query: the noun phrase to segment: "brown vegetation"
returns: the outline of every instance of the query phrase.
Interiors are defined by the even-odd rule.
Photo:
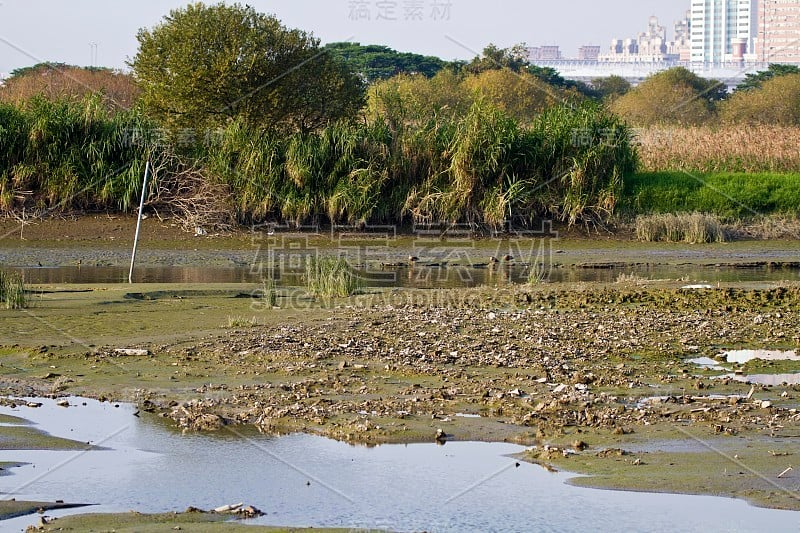
[[[0,102],[19,104],[37,96],[53,101],[69,98],[77,101],[93,94],[100,93],[104,95],[104,101],[108,109],[130,109],[138,98],[140,92],[133,79],[130,75],[104,68],[87,68],[58,64],[45,63],[20,71],[0,85]]]
[[[773,125],[761,125],[752,127],[736,126],[713,127],[709,126],[679,127],[653,127],[639,130],[640,156],[642,171],[681,170],[704,172],[796,172],[800,167],[800,127]]]

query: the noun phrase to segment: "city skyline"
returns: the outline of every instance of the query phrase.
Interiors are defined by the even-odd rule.
[[[555,5],[507,0],[490,9],[478,0],[340,0],[329,2],[310,0],[254,0],[249,3],[260,11],[275,14],[285,25],[309,31],[324,42],[346,41],[385,45],[398,50],[438,56],[448,60],[472,58],[491,42],[503,48],[524,42],[531,46],[547,44],[560,46],[567,56],[574,57],[582,45],[598,45],[605,51],[615,35],[634,35],[652,14],[665,21],[678,20],[687,9],[689,1],[637,0],[614,0],[614,10],[589,0],[569,0]],[[0,4],[0,74],[43,61],[124,68],[126,60],[136,53],[136,33],[139,28],[155,26],[171,9],[187,4],[181,1],[157,0],[145,3],[122,1],[111,4],[93,0],[78,0],[68,3],[45,0],[4,0]],[[576,20],[575,12],[580,12],[582,16]]]

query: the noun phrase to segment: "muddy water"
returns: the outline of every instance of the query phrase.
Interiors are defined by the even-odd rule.
[[[570,475],[550,473],[533,465],[518,462],[508,455],[522,451],[522,446],[451,441],[444,446],[429,444],[357,447],[317,437],[297,435],[275,438],[252,433],[180,434],[169,429],[160,419],[134,417],[134,407],[71,398],[71,408],[58,407],[46,399],[42,408],[0,408],[0,412],[25,417],[55,435],[91,442],[109,449],[82,453],[9,451],[0,452],[0,460],[26,461],[32,464],[14,470],[14,475],[0,478],[3,496],[21,499],[63,499],[100,504],[91,511],[118,512],[133,509],[146,512],[181,510],[190,505],[206,508],[243,501],[267,512],[255,523],[297,526],[329,526],[440,531],[797,531],[800,513],[753,508],[743,501],[710,497],[603,491],[574,487],[564,483]],[[2,523],[3,531],[20,530],[36,520],[30,517]]]

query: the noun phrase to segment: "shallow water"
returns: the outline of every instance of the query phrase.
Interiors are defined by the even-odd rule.
[[[789,360],[800,361],[800,356],[798,356],[796,351],[764,350],[735,350],[722,353],[726,357],[726,361],[730,363],[745,364],[748,362],[758,359],[765,361],[774,361]]]
[[[727,378],[745,383],[765,385],[778,386],[785,384],[790,385],[796,385],[800,384],[800,373],[778,374],[763,374],[741,375],[732,373],[717,377],[720,378]]]
[[[760,282],[793,280],[800,281],[800,269],[785,269],[718,267],[651,265],[638,265],[612,268],[547,268],[544,279],[553,283],[576,282],[615,282],[621,275],[647,279],[681,279],[712,284],[734,282]],[[455,266],[441,267],[419,264],[412,268],[405,266],[382,267],[377,264],[360,270],[359,274],[368,287],[455,288],[527,282],[530,269],[523,265],[489,265],[476,268],[469,266]],[[166,266],[154,267],[137,267],[133,281],[143,283],[260,283],[262,274],[248,266],[226,267]],[[61,266],[55,267],[18,268],[28,283],[37,284],[96,283],[127,283],[128,268],[120,266]],[[271,273],[279,286],[302,286],[302,271],[292,269]]]
[[[720,366],[719,362],[713,358],[705,357],[701,357],[697,358],[689,359],[685,362],[690,363],[705,369],[714,370],[729,370],[724,367]]]
[[[134,407],[72,398],[73,407],[62,408],[47,400],[42,408],[0,408],[0,412],[30,419],[53,434],[98,444],[111,449],[91,452],[0,451],[0,460],[18,460],[33,463],[14,470],[14,475],[0,478],[0,486],[7,497],[99,503],[91,511],[127,511],[131,509],[147,512],[181,510],[190,505],[206,508],[243,501],[268,513],[253,523],[300,526],[331,526],[439,531],[797,531],[800,513],[755,508],[742,501],[722,498],[591,490],[567,485],[568,473],[553,473],[507,456],[522,451],[522,446],[451,441],[444,446],[427,444],[356,447],[307,434],[273,438],[251,432],[235,434],[227,430],[212,435],[175,433],[161,419],[133,417]],[[34,516],[3,522],[2,530],[20,530],[36,520]],[[86,510],[47,513],[54,516]]]

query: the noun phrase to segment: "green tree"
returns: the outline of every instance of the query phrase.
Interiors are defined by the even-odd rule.
[[[392,127],[397,128],[405,124],[423,124],[437,117],[453,118],[462,116],[467,113],[474,101],[473,93],[465,87],[463,76],[446,69],[429,79],[422,75],[413,75],[401,74],[389,79],[376,82],[369,90],[367,109],[368,116],[373,119],[385,119]]]
[[[319,47],[319,41],[307,32],[284,27],[275,17],[258,13],[251,6],[195,3],[172,11],[153,30],[143,29],[138,32],[139,51],[130,64],[142,91],[142,99],[148,111],[169,127],[219,127],[238,117],[251,125],[303,131],[309,131],[341,118],[352,116],[364,105],[362,81],[339,60]]]
[[[551,67],[541,67],[530,63],[527,47],[524,43],[520,43],[504,50],[491,43],[483,49],[482,55],[476,57],[467,65],[449,64],[454,70],[461,70],[476,76],[486,72],[505,70],[520,74],[527,74],[555,88],[572,90],[573,94],[578,96],[578,101],[584,97],[596,97],[591,87],[583,83],[563,78],[557,70]]]
[[[632,86],[625,78],[616,75],[612,75],[607,77],[596,78],[591,81],[591,85],[600,98],[612,101],[621,96],[623,96],[631,90]]]
[[[770,64],[768,70],[750,74],[747,74],[745,80],[735,88],[735,92],[747,91],[760,88],[764,82],[781,76],[800,73],[800,66],[794,65]]]
[[[410,74],[421,74],[429,78],[434,76],[447,65],[445,61],[437,57],[409,53],[399,52],[388,47],[377,45],[362,45],[358,43],[339,42],[327,44],[325,48],[348,64],[353,70],[361,75],[367,82],[372,83],[378,80],[390,78],[401,73]]]
[[[522,123],[529,123],[536,116],[546,109],[562,102],[566,98],[561,90],[528,73],[515,73],[507,69],[500,70],[488,70],[478,75],[467,77],[464,81],[465,86],[476,94],[485,98],[504,113]]]
[[[725,86],[719,82],[702,78],[682,67],[677,67],[649,76],[643,83],[615,101],[611,107],[613,111],[635,124],[644,126],[658,124],[672,124],[691,125],[700,124],[713,118],[718,102],[727,95]]]
[[[725,122],[732,123],[793,125],[800,125],[800,73],[777,76],[762,82],[758,88],[737,92],[721,105],[720,110],[721,119]]]
[[[477,56],[463,68],[468,72],[472,74],[478,74],[490,70],[495,70],[508,69],[514,72],[519,72],[529,65],[528,54],[525,45],[521,43],[506,49],[502,49],[491,43],[483,49],[482,56]]]

